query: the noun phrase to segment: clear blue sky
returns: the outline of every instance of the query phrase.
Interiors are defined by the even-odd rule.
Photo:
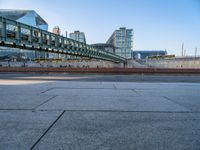
[[[140,50],[157,49],[167,49],[170,54],[181,55],[181,45],[183,41],[188,55],[194,55],[195,47],[198,47],[198,53],[200,56],[200,0],[0,0],[0,9],[30,9],[34,10],[44,18],[49,24],[49,30],[51,31],[53,27],[57,25],[60,26],[62,33],[65,34],[65,31],[72,32],[75,30],[79,30],[85,32],[88,44],[94,43],[105,42],[115,29],[123,26],[125,27],[134,29],[134,49]]]

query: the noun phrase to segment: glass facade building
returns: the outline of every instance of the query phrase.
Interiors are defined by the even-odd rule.
[[[112,44],[115,48],[115,54],[116,54],[125,58],[130,59],[132,55],[133,47],[133,29],[127,29],[124,27],[122,28],[118,29],[120,30],[115,30],[114,32],[109,39],[108,38],[107,44]]]
[[[22,23],[39,28],[43,30],[48,30],[48,25],[46,21],[42,18],[33,10],[20,10],[4,9],[0,9],[0,16]]]
[[[69,35],[69,39],[70,38],[77,41],[84,43],[86,43],[86,41],[85,34],[82,32],[78,31],[74,31],[74,33],[70,33]]]
[[[20,10],[4,9],[0,9],[0,16],[25,24],[47,31],[48,30],[48,26],[47,22],[43,19],[33,10]],[[46,52],[39,52],[16,49],[6,48],[1,48],[0,51],[0,59],[7,58],[13,58],[17,57],[17,58],[21,57],[24,59],[29,59],[41,58],[45,58],[47,54],[44,53]]]

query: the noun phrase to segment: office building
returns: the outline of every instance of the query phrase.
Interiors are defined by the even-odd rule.
[[[59,26],[55,26],[53,29],[53,33],[58,35],[62,34],[61,33]]]
[[[76,31],[73,32],[75,33],[71,33],[69,34],[69,38],[70,38],[77,41],[84,43],[86,43],[86,40],[84,32]]]
[[[112,44],[115,48],[115,54],[120,55],[118,56],[124,57],[128,59],[132,58],[131,57],[131,56],[133,49],[133,29],[127,29],[124,27],[120,28],[119,30],[115,30],[111,36],[106,43],[108,44]]]

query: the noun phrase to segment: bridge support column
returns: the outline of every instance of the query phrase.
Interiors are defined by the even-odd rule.
[[[126,68],[127,68],[127,61],[123,62],[123,67]]]

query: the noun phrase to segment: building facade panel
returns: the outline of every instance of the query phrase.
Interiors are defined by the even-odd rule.
[[[109,39],[108,38],[107,44],[112,44],[116,49],[115,48],[115,53],[118,55],[126,58],[129,59],[131,58],[131,56],[133,49],[133,30],[131,29],[127,29],[124,27],[122,28],[118,29],[120,30],[115,30],[114,32]]]
[[[71,33],[69,34],[69,38],[70,38],[77,41],[84,43],[86,43],[86,40],[84,32],[76,31],[73,32],[75,33]]]

